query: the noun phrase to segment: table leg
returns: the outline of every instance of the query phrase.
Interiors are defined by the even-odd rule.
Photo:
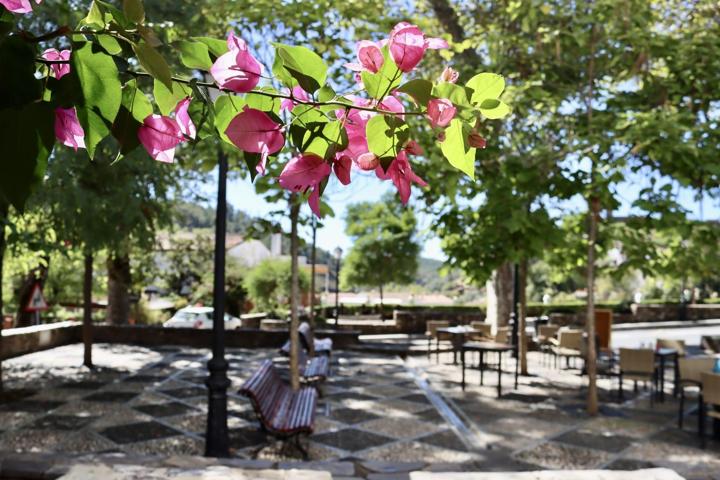
[[[461,353],[462,373],[462,378],[461,383],[462,389],[464,392],[465,388],[465,350],[461,348]]]
[[[679,390],[679,356],[677,353],[674,357],[674,376],[673,397],[677,397]]]
[[[498,360],[499,360],[498,365],[498,383],[497,388],[498,392],[497,394],[498,398],[501,397],[501,390],[502,368],[502,360],[503,352],[501,351],[497,354],[499,355]]]
[[[480,353],[480,385],[483,385],[484,365],[484,351],[480,349],[479,355]]]
[[[659,394],[659,398],[661,402],[664,402],[664,389],[665,367],[665,357],[664,355],[660,357],[660,367]]]

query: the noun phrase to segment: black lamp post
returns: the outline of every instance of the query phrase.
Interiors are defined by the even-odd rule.
[[[227,423],[227,390],[231,383],[227,377],[228,363],[225,358],[225,338],[224,321],[225,299],[225,244],[227,213],[226,195],[228,164],[227,155],[220,149],[218,155],[218,193],[216,211],[215,246],[214,257],[213,325],[212,336],[212,357],[208,364],[209,376],[206,380],[209,395],[205,455],[209,457],[229,457],[229,439]]]
[[[335,325],[337,328],[339,321],[339,280],[340,262],[343,250],[338,246],[334,251],[334,255],[336,259],[336,285],[335,308]]]

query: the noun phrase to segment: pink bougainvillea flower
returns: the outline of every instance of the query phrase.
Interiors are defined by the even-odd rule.
[[[450,101],[446,99],[433,99],[428,102],[427,110],[427,114],[432,127],[436,127],[443,128],[447,126],[454,117],[456,113],[456,109]]]
[[[53,48],[45,50],[42,54],[42,58],[52,61],[69,61],[71,52],[70,50],[65,50],[59,51]],[[70,72],[70,63],[56,63],[50,64],[50,68],[53,72],[56,78],[59,79],[66,74]]]
[[[310,153],[306,153],[295,157],[288,162],[281,173],[279,178],[279,182],[282,187],[289,190],[298,191],[305,191],[311,188],[313,189],[308,200],[311,209],[317,216],[321,216],[319,204],[320,183],[331,173],[331,166],[321,157],[315,154]]]
[[[15,13],[21,13],[23,14],[31,12],[33,8],[31,2],[28,0],[0,0],[0,5],[4,6],[8,11]],[[35,4],[40,4],[42,0],[35,0]]]
[[[320,208],[319,193],[320,195],[320,186],[318,185],[314,187],[308,199],[308,204],[313,212],[317,217],[323,217]]]
[[[381,49],[381,45],[378,43],[366,40],[361,40],[357,46],[357,53],[358,63],[346,63],[344,66],[357,72],[366,71],[377,73],[384,64],[384,58]]]
[[[250,91],[258,84],[262,70],[262,66],[252,55],[249,51],[247,44],[243,39],[237,37],[230,31],[227,41],[229,51],[217,58],[210,70],[211,75],[212,75],[219,87],[238,93],[245,93]]]
[[[330,174],[331,170],[331,166],[321,157],[312,153],[305,153],[292,158],[285,166],[279,177],[279,182],[282,187],[289,190],[298,191],[303,191],[310,187],[318,184]]]
[[[196,128],[189,115],[188,110],[191,99],[190,97],[186,97],[178,103],[175,109],[175,118],[183,135],[192,139],[195,139],[196,135]]]
[[[366,171],[374,170],[379,167],[379,159],[376,155],[371,152],[365,152],[357,157],[356,162],[359,168]]]
[[[439,79],[441,82],[456,83],[459,77],[459,72],[450,67],[446,67],[441,74]]]
[[[468,144],[472,147],[482,149],[486,148],[486,139],[477,133],[473,131],[468,136]]]
[[[347,185],[351,183],[351,176],[352,160],[349,156],[345,155],[339,155],[333,163],[333,170],[335,174],[338,179],[343,185]]]
[[[170,117],[161,115],[151,114],[144,119],[143,124],[138,130],[138,138],[143,146],[153,159],[166,163],[173,163],[175,150],[176,146],[185,140],[183,134],[177,121]]]
[[[294,98],[286,98],[282,100],[281,105],[281,110],[291,110],[298,103],[294,100],[299,100],[305,102],[310,100],[308,93],[299,86],[295,86],[292,90],[285,89],[285,93],[289,95]]]
[[[415,155],[423,155],[424,151],[420,145],[415,141],[413,140],[409,140],[405,146],[405,151],[410,154]]]
[[[393,95],[390,95],[381,101],[378,106],[380,109],[400,114],[405,112],[404,106],[398,98]],[[399,115],[400,119],[405,117],[403,115]]]
[[[440,38],[426,38],[422,31],[418,27],[407,22],[400,22],[392,29],[388,43],[391,56],[400,70],[404,72],[408,72],[414,69],[421,60],[424,54],[426,49],[440,49],[449,47],[448,42]]]
[[[261,154],[261,160],[256,168],[259,173],[265,174],[265,163],[268,156],[278,151],[283,147],[285,140],[281,126],[272,120],[265,112],[255,109],[245,107],[242,112],[233,118],[224,132],[234,145],[245,152]]]
[[[59,107],[55,109],[55,118],[54,127],[56,138],[64,145],[74,148],[75,152],[79,148],[85,148],[84,135],[84,131],[79,122],[76,111],[74,107],[67,109]]]
[[[424,187],[428,184],[414,173],[408,160],[405,152],[401,151],[398,155],[392,162],[388,168],[387,172],[384,172],[381,166],[378,166],[376,170],[376,176],[383,180],[391,180],[398,191],[402,204],[406,205],[409,199],[411,191],[411,184],[414,183]]]

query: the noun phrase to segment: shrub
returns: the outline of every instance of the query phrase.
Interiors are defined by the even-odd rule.
[[[282,260],[268,259],[263,261],[249,272],[246,278],[245,285],[249,298],[254,303],[254,311],[262,311],[272,313],[288,308],[290,304],[291,278],[291,260]],[[310,282],[309,273],[299,270],[299,282],[301,294],[308,292]]]

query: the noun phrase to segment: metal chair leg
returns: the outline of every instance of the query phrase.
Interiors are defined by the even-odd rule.
[[[678,411],[678,428],[681,429],[683,428],[684,416],[684,400],[685,402],[684,388],[681,387],[680,390],[679,413]]]

